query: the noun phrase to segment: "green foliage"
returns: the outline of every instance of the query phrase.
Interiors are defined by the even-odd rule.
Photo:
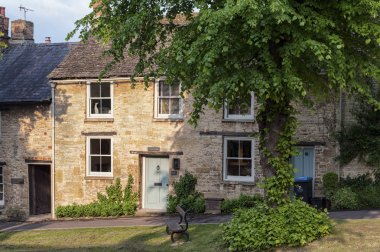
[[[282,205],[276,208],[272,208],[260,203],[254,208],[237,210],[234,214],[233,218],[230,223],[223,225],[224,233],[223,238],[231,251],[244,251],[263,250],[283,246],[302,246],[314,240],[330,234],[332,230],[332,224],[328,217],[326,212],[320,212],[300,200],[296,200]]]
[[[130,215],[134,215],[137,210],[138,194],[132,191],[133,183],[133,177],[129,174],[127,185],[123,191],[122,188],[119,177],[114,184],[106,188],[106,194],[98,193],[98,200],[89,204],[84,205],[80,205],[76,204],[65,206],[58,206],[56,210],[56,214],[58,218],[65,217],[70,217],[74,218],[83,217],[100,217]]]
[[[326,173],[323,177],[323,186],[325,193],[328,198],[332,198],[331,197],[333,194],[338,188],[339,178],[337,174],[335,173],[329,172],[331,173]]]
[[[263,198],[259,195],[245,195],[241,194],[238,198],[232,199],[225,199],[221,204],[221,209],[222,213],[227,214],[233,213],[235,210],[239,209],[243,209],[255,207],[258,204],[263,202]]]
[[[353,192],[351,188],[347,187],[342,187],[344,188],[339,188],[333,195],[331,199],[332,207],[335,209],[357,209],[359,208],[359,204],[358,195],[354,192]]]
[[[339,183],[340,187],[349,187],[353,189],[354,190],[359,190],[364,188],[374,183],[374,182],[370,173],[364,173],[366,174],[359,175],[355,177],[352,178],[352,177],[348,175],[346,178],[341,178]]]
[[[378,0],[355,1],[318,1],[313,0],[295,1],[259,1],[243,0],[239,1],[169,0],[158,1],[144,0],[92,0],[93,12],[76,22],[76,29],[67,36],[72,37],[79,29],[82,40],[94,36],[104,44],[109,44],[106,54],[111,55],[114,60],[106,69],[116,62],[122,60],[125,51],[139,59],[133,76],[144,76],[147,86],[150,77],[166,76],[169,83],[180,80],[182,92],[191,91],[193,99],[193,110],[191,114],[190,123],[196,124],[206,105],[217,110],[223,108],[225,101],[246,100],[253,91],[260,108],[257,118],[260,135],[260,160],[265,178],[266,199],[274,206],[289,203],[289,189],[293,184],[293,169],[288,163],[290,155],[294,153],[292,137],[295,131],[296,121],[292,104],[302,103],[307,104],[313,103],[310,98],[322,99],[337,94],[340,90],[359,95],[362,100],[380,110],[380,103],[371,95],[368,79],[380,81],[380,4]],[[186,18],[186,22],[178,22],[178,15]],[[195,8],[200,12],[195,15],[191,14]]]
[[[359,99],[355,104],[352,112],[356,122],[342,128],[342,130],[337,133],[336,137],[340,145],[340,154],[338,159],[342,165],[346,165],[355,159],[380,171],[380,110],[376,110],[375,106],[367,104],[364,100]],[[376,98],[380,99],[380,90],[378,85],[374,85],[371,91]]]
[[[193,213],[203,213],[205,210],[205,201],[203,195],[195,190],[197,182],[197,178],[190,173],[186,171],[184,175],[180,177],[179,181],[174,183],[174,189],[175,195],[169,195],[167,202],[167,210],[170,214],[176,212],[176,206],[179,205],[184,209],[189,211]]]

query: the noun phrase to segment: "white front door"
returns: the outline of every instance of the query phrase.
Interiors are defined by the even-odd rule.
[[[168,182],[169,172],[169,158],[156,158],[144,157],[144,183],[143,208],[148,209],[154,209],[165,210],[167,201],[169,181]]]

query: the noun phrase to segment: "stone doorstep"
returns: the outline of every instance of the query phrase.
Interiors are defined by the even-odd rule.
[[[169,214],[164,210],[159,210],[143,209],[138,209],[135,215],[137,217],[151,217],[164,216]]]

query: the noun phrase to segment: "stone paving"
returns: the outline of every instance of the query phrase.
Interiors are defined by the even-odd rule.
[[[165,225],[165,221],[172,219],[178,219],[178,216],[167,216],[141,217],[108,218],[103,219],[73,220],[57,220],[39,221],[17,222],[0,222],[0,231],[15,231],[38,230],[72,229],[79,228],[91,228],[114,227],[143,226],[156,226]],[[360,211],[337,211],[329,213],[330,217],[337,220],[346,219],[369,219],[380,218],[380,210],[362,210]],[[189,218],[189,224],[218,224],[227,222],[231,219],[231,215],[197,215]]]

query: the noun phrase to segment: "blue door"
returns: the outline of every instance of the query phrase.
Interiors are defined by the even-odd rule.
[[[169,158],[151,158],[145,157],[145,164],[144,193],[144,209],[150,209],[165,210],[167,201],[169,181],[168,182],[169,170]]]
[[[314,148],[312,147],[300,147],[296,149],[299,151],[299,155],[292,157],[291,161],[293,165],[296,170],[295,173],[295,177],[310,177],[314,178]]]

